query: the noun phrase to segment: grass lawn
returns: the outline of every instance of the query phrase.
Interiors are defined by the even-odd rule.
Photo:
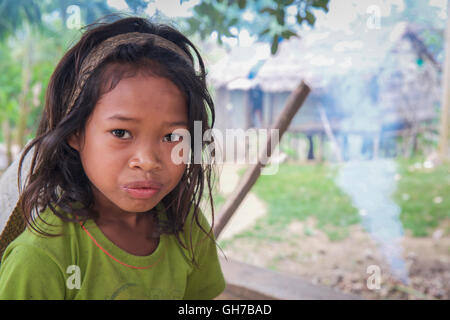
[[[350,198],[340,190],[338,186],[333,182],[337,171],[332,166],[324,165],[305,165],[281,164],[276,175],[260,176],[252,189],[254,193],[268,204],[268,215],[256,224],[255,229],[242,235],[245,236],[268,237],[281,240],[282,230],[291,222],[295,220],[303,220],[308,217],[312,216],[316,218],[318,228],[322,229],[333,240],[343,239],[347,234],[346,226],[360,222],[360,218],[357,211],[352,205]],[[267,226],[275,232],[266,233]],[[311,232],[307,229],[305,233]]]
[[[357,209],[353,207],[350,197],[338,188],[335,182],[335,178],[338,171],[336,166],[323,164],[305,165],[281,164],[277,174],[268,176],[260,176],[252,189],[255,194],[266,202],[268,209],[268,214],[257,222],[253,229],[236,236],[239,237],[252,237],[270,239],[276,241],[283,241],[283,230],[290,223],[296,220],[303,220],[309,217],[314,217],[317,222],[317,227],[325,232],[331,240],[339,240],[345,238],[348,234],[347,226],[362,222]],[[418,169],[413,165],[419,162],[423,163],[423,159],[397,159],[399,177],[397,184],[397,189],[391,197],[401,208],[400,218],[404,228],[414,236],[428,236],[444,219],[450,219],[450,164],[442,165],[433,169]],[[450,230],[443,230],[449,235]],[[308,235],[308,228],[304,233]]]
[[[416,159],[398,159],[398,172],[400,175],[397,191],[394,193],[393,198],[402,210],[400,218],[404,227],[411,232],[412,236],[428,236],[444,219],[450,219],[450,163],[443,164],[435,168],[427,169],[417,164],[423,163],[423,159],[418,158]],[[448,227],[445,233],[450,234],[450,230]]]

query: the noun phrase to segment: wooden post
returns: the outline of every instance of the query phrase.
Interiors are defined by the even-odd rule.
[[[280,140],[295,115],[306,99],[311,89],[303,82],[293,91],[289,97],[285,107],[277,119],[276,123],[272,127],[268,135],[267,143],[265,149],[259,154],[257,163],[255,164],[247,170],[238,186],[230,196],[222,207],[219,213],[217,222],[214,226],[214,234],[217,239],[223,229],[256,181],[272,152],[272,146],[277,146],[272,142],[271,133],[272,130],[279,130],[279,138]],[[267,156],[267,159],[262,159]]]
[[[331,144],[337,160],[339,163],[343,161],[342,154],[342,152],[339,146],[339,144],[333,132],[329,121],[324,108],[321,105],[319,108],[320,117],[326,133]]]
[[[375,160],[379,158],[380,140],[380,138],[381,132],[377,132],[374,136],[372,140],[373,142],[373,154],[372,159],[376,159]]]
[[[313,160],[315,159],[314,154],[314,144],[313,137],[314,137],[312,133],[308,133],[310,134],[307,134],[307,137],[309,145],[307,160]]]
[[[244,98],[244,107],[246,111],[246,129],[248,129],[254,126],[253,124],[253,120],[252,107],[250,103],[249,90],[243,90]]]
[[[317,151],[317,158],[318,162],[322,162],[324,158],[324,136],[323,132],[319,132],[318,135]]]
[[[445,40],[445,61],[442,84],[442,96],[441,111],[439,143],[439,151],[440,157],[442,161],[446,161],[448,158],[448,154],[449,122],[450,112],[449,114],[450,94],[450,0],[447,0],[447,13],[448,11],[447,26]]]
[[[275,103],[274,99],[275,101],[274,93],[270,93],[270,113],[269,120],[268,124],[273,123],[274,110],[275,106],[274,103]]]

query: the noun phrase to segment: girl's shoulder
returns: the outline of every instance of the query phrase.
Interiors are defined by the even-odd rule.
[[[211,224],[210,220],[199,207],[195,215],[194,208],[192,206],[187,216],[180,235],[183,245],[181,246],[186,257],[191,262],[193,255],[197,255],[198,252],[203,250],[209,247],[216,247],[215,238],[211,228]]]
[[[59,217],[48,207],[36,217],[34,219],[32,224],[27,226],[25,230],[15,239],[11,242],[5,250],[3,259],[14,250],[20,249],[47,255],[52,259],[56,261],[64,260],[70,257],[65,257],[72,252],[71,247],[76,246],[76,239],[78,236],[79,231],[75,223],[64,221]],[[57,210],[62,210],[58,208]]]
[[[203,212],[199,206],[196,213],[195,211],[195,207],[192,205],[186,217],[181,231],[179,235],[186,241],[185,243],[196,242],[200,239],[207,235],[211,229],[211,225],[210,221]],[[164,205],[159,204],[159,218],[163,217],[163,219],[167,219],[164,209]]]
[[[68,295],[65,284],[65,280],[67,276],[67,267],[74,264],[79,254],[75,224],[65,222],[47,208],[34,219],[33,227],[29,226],[15,239],[7,246],[3,254],[0,266],[0,298],[13,299],[60,299]],[[40,232],[48,234],[43,236]]]

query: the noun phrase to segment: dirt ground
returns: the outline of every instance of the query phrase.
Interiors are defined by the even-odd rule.
[[[440,231],[435,232],[431,238],[414,238],[408,235],[404,236],[401,242],[403,257],[408,274],[408,282],[404,283],[394,277],[386,260],[378,245],[360,225],[351,226],[349,230],[349,236],[343,240],[337,241],[329,241],[327,235],[315,227],[315,220],[311,219],[302,222],[296,221],[283,231],[282,240],[275,242],[263,239],[236,238],[224,248],[224,252],[229,258],[304,278],[314,283],[330,286],[345,292],[359,295],[366,299],[450,299],[450,235]],[[437,230],[446,230],[450,224],[450,220],[446,225]]]

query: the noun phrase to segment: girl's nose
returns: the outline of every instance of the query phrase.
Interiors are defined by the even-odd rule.
[[[129,164],[130,168],[139,168],[147,172],[158,170],[162,168],[161,161],[159,157],[159,151],[154,147],[145,146],[147,147],[142,147],[138,149],[138,150],[134,155],[132,159]]]

